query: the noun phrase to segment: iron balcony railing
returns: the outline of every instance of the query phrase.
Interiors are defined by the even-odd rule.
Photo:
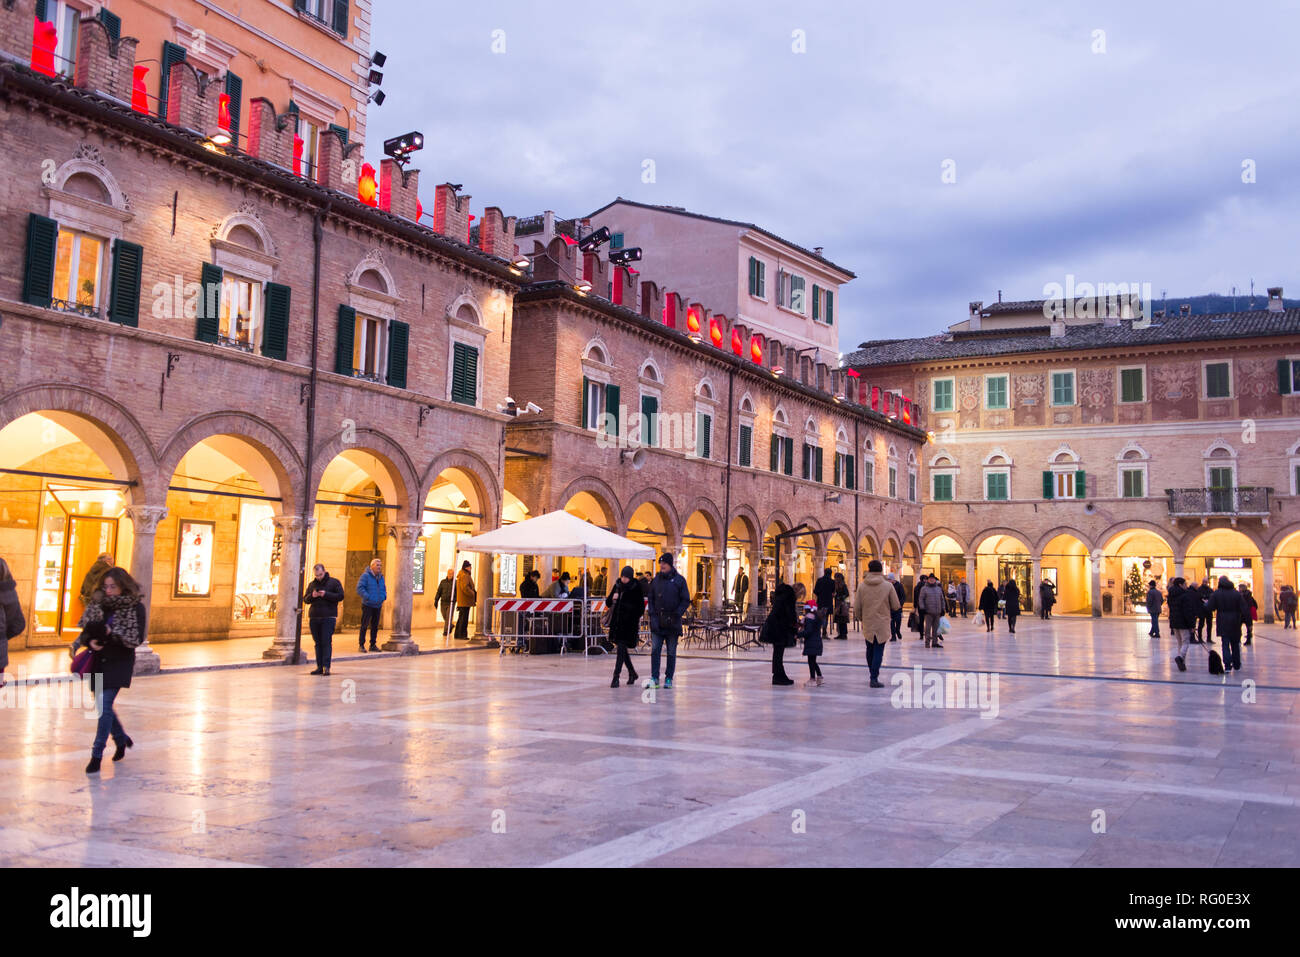
[[[1273,489],[1269,487],[1229,487],[1225,488],[1199,488],[1167,489],[1170,516],[1200,517],[1217,515],[1236,516],[1269,516]]]

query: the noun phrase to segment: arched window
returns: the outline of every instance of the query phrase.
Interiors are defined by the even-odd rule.
[[[129,315],[109,315],[108,298],[112,283],[111,273],[124,266],[111,252],[114,243],[123,239],[125,226],[133,217],[127,200],[96,147],[84,145],[72,159],[54,171],[52,182],[43,189],[48,200],[47,216],[54,224],[42,224],[55,246],[54,273],[50,307],[100,318],[106,316],[134,326],[138,317],[138,296]],[[133,262],[139,264],[138,251]]]

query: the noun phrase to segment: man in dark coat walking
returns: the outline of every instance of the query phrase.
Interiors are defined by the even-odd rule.
[[[435,594],[435,602],[444,620],[444,639],[451,635],[453,627],[452,605],[455,595],[454,567],[449,566],[445,578],[441,580]]]
[[[887,577],[887,580],[895,591],[898,599],[898,608],[891,608],[890,617],[890,641],[901,641],[902,606],[905,598],[905,589],[895,574],[891,572]]]
[[[1008,579],[1004,587],[1005,613],[1007,618],[1010,634],[1014,635],[1016,620],[1020,613],[1020,592],[1014,579]]]
[[[645,609],[645,594],[631,566],[625,566],[604,605],[611,610],[609,638],[616,645],[617,657],[611,687],[618,687],[622,670],[625,664],[627,669],[626,685],[632,685],[639,679],[630,657],[630,650],[638,644],[640,621]]]
[[[1197,625],[1197,641],[1202,640],[1202,633],[1206,642],[1211,644],[1214,636],[1212,628],[1213,624],[1213,612],[1208,608],[1208,603],[1214,592],[1209,583],[1209,578],[1205,577],[1199,588],[1199,594],[1202,600],[1205,610]]]
[[[825,639],[827,632],[829,620],[834,606],[835,585],[831,568],[827,566],[822,577],[818,579],[814,586],[814,594],[816,598],[817,610],[822,638]]]
[[[329,676],[332,659],[332,640],[338,616],[338,604],[344,600],[345,594],[341,582],[329,575],[324,565],[319,563],[314,566],[315,577],[309,583],[302,602],[309,606],[308,623],[315,647],[316,667],[310,674]]]
[[[1216,630],[1218,637],[1222,640],[1224,673],[1233,670],[1241,670],[1240,646],[1242,626],[1245,618],[1249,613],[1246,603],[1227,577],[1223,576],[1219,580],[1218,586],[1212,594],[1207,604],[1207,614],[1217,614]]]
[[[649,615],[652,639],[651,646],[651,688],[659,687],[661,651],[667,643],[667,665],[664,677],[664,688],[671,688],[674,675],[677,643],[682,629],[682,617],[690,606],[691,600],[689,588],[683,576],[675,570],[672,553],[665,552],[660,558],[657,573],[651,581],[647,598],[647,611]]]
[[[1164,599],[1154,580],[1149,582],[1149,587],[1145,600],[1145,607],[1150,616],[1151,624],[1148,637],[1156,638],[1160,637],[1159,625]]]
[[[994,621],[997,617],[999,608],[998,604],[999,600],[998,592],[991,581],[986,581],[986,587],[982,590],[979,601],[979,609],[985,615],[986,632],[992,632],[994,628]]]

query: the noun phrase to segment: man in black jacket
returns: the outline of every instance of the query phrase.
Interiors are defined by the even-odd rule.
[[[1160,638],[1159,625],[1164,599],[1154,580],[1149,582],[1149,589],[1146,595],[1145,606],[1151,620],[1151,626],[1149,632],[1149,637]]]
[[[1213,612],[1207,607],[1214,590],[1209,586],[1209,578],[1205,577],[1199,588],[1199,595],[1203,603],[1204,610],[1197,624],[1197,641],[1202,640],[1202,632],[1204,632],[1204,640],[1208,643],[1213,643]]]
[[[1180,671],[1186,671],[1186,655],[1194,636],[1196,624],[1202,618],[1203,606],[1198,589],[1194,587],[1188,588],[1183,578],[1175,578],[1170,586],[1167,599],[1169,608],[1169,624],[1172,636],[1177,642],[1174,658],[1176,664]]]
[[[814,586],[814,594],[816,598],[818,616],[823,640],[825,640],[828,628],[828,623],[833,609],[835,586],[831,568],[827,567],[822,577],[818,579]]]
[[[316,667],[310,674],[329,676],[332,658],[332,638],[337,621],[339,603],[345,599],[342,583],[329,575],[324,565],[319,563],[314,566],[315,577],[308,586],[302,602],[310,606],[309,616],[309,627],[315,645]]]
[[[905,589],[895,574],[891,572],[886,578],[894,589],[899,600],[899,608],[891,611],[891,641],[901,640],[902,607],[905,596]]]
[[[647,609],[651,631],[651,689],[659,686],[661,650],[667,643],[667,664],[664,687],[671,688],[674,674],[677,643],[682,629],[682,617],[690,605],[690,592],[686,580],[675,570],[673,554],[665,552],[659,559],[658,572],[650,582],[647,597]]]
[[[1241,671],[1240,647],[1241,633],[1244,620],[1249,613],[1246,603],[1227,577],[1222,576],[1207,605],[1207,612],[1217,613],[1216,631],[1222,641],[1223,655],[1223,662],[1225,673],[1234,670]]]

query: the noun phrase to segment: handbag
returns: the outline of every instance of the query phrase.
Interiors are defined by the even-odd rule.
[[[920,630],[918,616],[915,610],[914,610],[909,613],[907,624],[908,629],[912,631],[916,631]]]
[[[94,653],[91,649],[87,648],[77,653],[72,662],[71,667],[71,673],[80,676],[84,676],[92,672],[94,657]]]
[[[1250,617],[1252,621],[1258,621],[1258,610],[1256,606],[1252,605],[1250,609]]]

